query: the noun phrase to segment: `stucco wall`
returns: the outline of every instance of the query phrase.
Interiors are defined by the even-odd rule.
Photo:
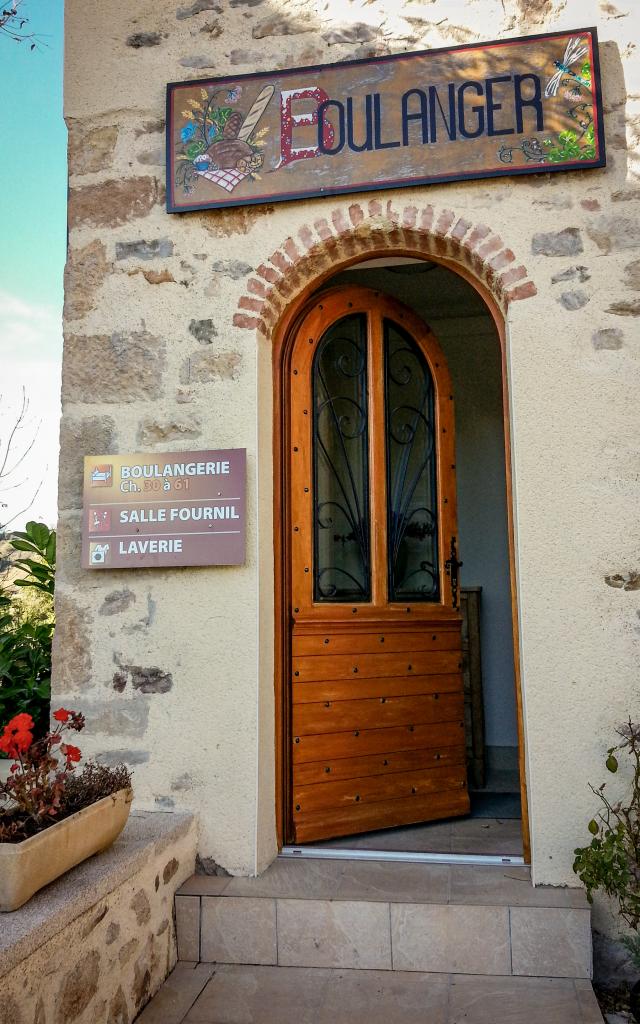
[[[470,265],[489,267],[484,276],[505,295],[512,418],[523,680],[534,875],[537,882],[572,883],[571,854],[593,809],[585,781],[600,778],[601,756],[618,721],[638,711],[637,676],[637,418],[640,249],[637,145],[639,126],[638,12],[628,1],[494,0],[467,2],[327,4],[321,15],[313,3],[233,0],[229,6],[210,0],[144,0],[94,5],[67,0],[65,111],[71,135],[69,229],[60,489],[58,613],[54,687],[57,698],[86,712],[93,752],[134,764],[137,800],[142,807],[187,807],[201,812],[201,852],[239,874],[262,868],[273,854],[273,688],[270,320],[261,312],[270,288],[282,307],[306,286],[312,265],[327,273],[368,238],[391,251],[418,234],[455,256],[467,247]],[[291,66],[593,24],[599,26],[608,152],[607,170],[445,185],[233,210],[168,216],[163,209],[163,94],[168,80]],[[90,573],[78,569],[83,453],[199,447],[248,448],[248,557],[244,568]],[[492,272],[473,225],[487,225],[525,270],[526,284],[509,270]],[[308,250],[304,271],[289,267]]]

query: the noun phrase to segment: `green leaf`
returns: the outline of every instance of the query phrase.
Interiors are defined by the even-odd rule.
[[[26,525],[26,532],[28,536],[37,546],[41,550],[45,548],[48,542],[50,534],[50,530],[45,524],[29,521]]]
[[[10,542],[13,548],[18,551],[27,551],[37,553],[39,553],[39,549],[32,543],[26,540],[18,539],[14,536],[12,537]]]
[[[48,562],[51,566],[55,566],[56,556],[56,532],[51,530],[50,536],[45,549],[45,556]]]
[[[597,835],[599,831],[599,827],[597,822],[593,819],[588,823],[588,828],[589,832],[593,835]]]
[[[612,773],[616,773],[618,769],[618,761],[616,757],[612,754],[610,754],[606,761],[606,766],[608,770]]]

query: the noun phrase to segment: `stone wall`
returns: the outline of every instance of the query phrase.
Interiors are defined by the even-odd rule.
[[[130,1024],[156,991],[177,961],[173,894],[194,871],[196,830],[192,817],[184,815],[153,814],[131,817],[122,836],[109,851],[94,857],[55,882],[14,913],[2,915],[0,934],[0,1024]]]
[[[145,808],[194,808],[202,813],[201,853],[236,874],[260,871],[274,854],[273,581],[271,336],[288,305],[357,254],[409,249],[463,267],[494,295],[507,319],[523,688],[534,876],[540,882],[572,884],[572,850],[582,839],[594,805],[585,782],[601,780],[602,755],[618,722],[637,711],[638,580],[636,455],[632,436],[637,417],[640,256],[638,158],[640,74],[636,50],[640,28],[635,4],[587,0],[449,0],[343,3],[277,0],[144,0],[96,5],[67,0],[65,111],[70,133],[69,255],[67,269],[55,671],[55,698],[86,713],[93,754],[134,765],[137,801]],[[601,170],[460,183],[236,209],[166,215],[164,202],[164,103],[166,81],[301,65],[562,29],[598,25],[609,166]],[[243,568],[89,573],[79,569],[82,454],[198,447],[248,448],[248,556]]]

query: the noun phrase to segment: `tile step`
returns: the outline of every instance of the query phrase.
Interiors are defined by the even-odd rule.
[[[197,962],[306,968],[589,979],[592,971],[590,909],[581,890],[532,887],[527,869],[341,861],[303,861],[277,860],[259,879],[194,876],[175,894],[179,959]]]
[[[586,1024],[604,1024],[589,980],[438,974],[271,966],[179,964],[139,1017],[136,1024],[282,1024],[282,1020],[295,1019],[296,1024],[334,1024],[345,1021],[356,1024],[461,1024]]]

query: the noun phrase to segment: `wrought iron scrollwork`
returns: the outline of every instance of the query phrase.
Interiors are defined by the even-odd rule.
[[[438,601],[440,592],[438,553],[434,389],[430,371],[422,352],[410,336],[394,323],[385,320],[385,393],[387,440],[388,578],[390,600]]]
[[[345,318],[329,328],[318,346],[313,365],[314,545],[314,600],[319,601],[365,601],[370,599],[370,544],[367,452],[368,442],[366,321],[362,313]]]

